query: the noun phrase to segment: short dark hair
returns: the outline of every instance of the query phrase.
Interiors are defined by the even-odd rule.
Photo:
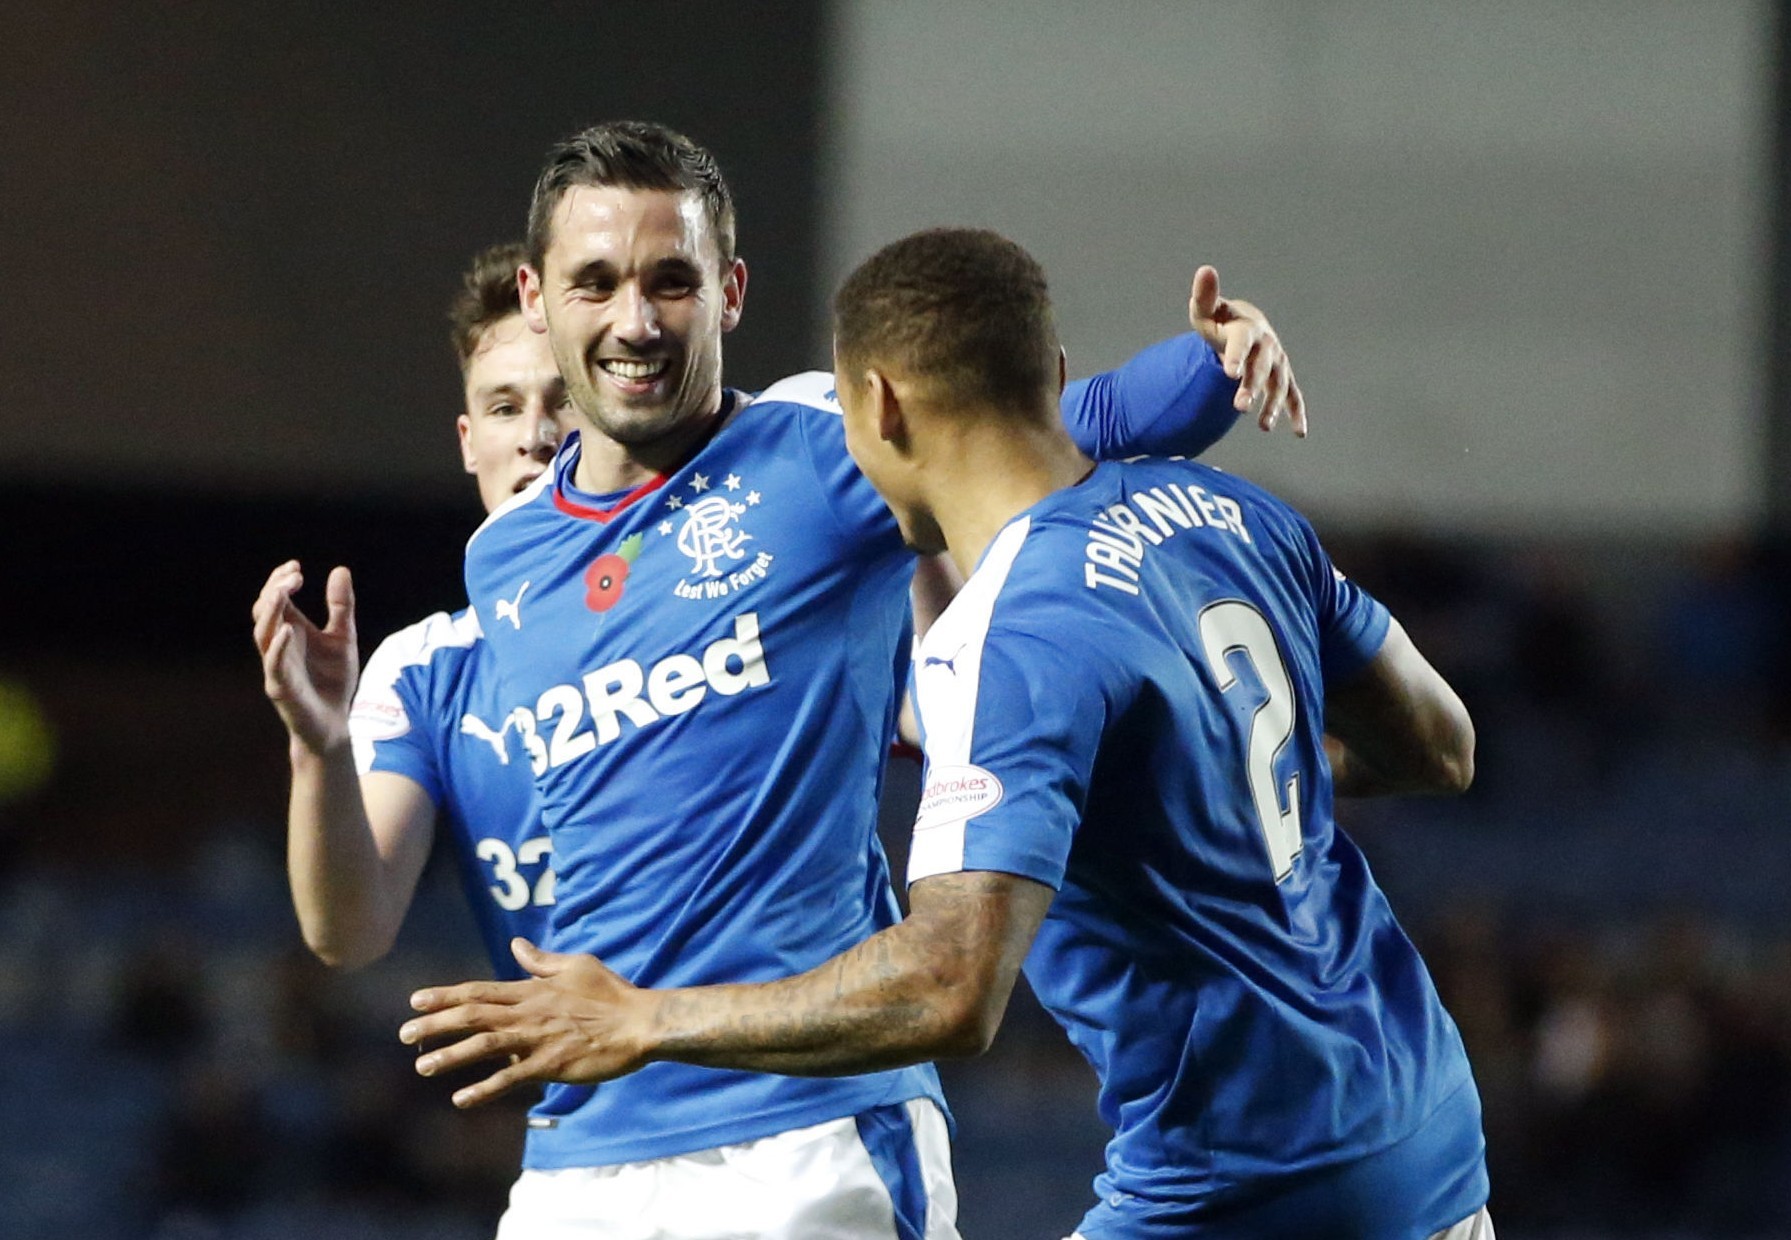
[[[660,124],[634,121],[613,121],[591,126],[552,147],[533,191],[528,221],[527,244],[530,264],[540,271],[551,238],[554,209],[567,190],[579,186],[609,186],[630,189],[696,193],[701,200],[715,236],[723,268],[733,263],[735,248],[735,213],[732,195],[713,155],[690,139]]]
[[[834,300],[835,343],[842,360],[863,365],[880,356],[949,391],[954,403],[1032,406],[1040,392],[1056,386],[1058,338],[1043,269],[1022,247],[993,231],[942,227],[915,233],[878,251],[847,278]]]
[[[520,242],[512,241],[491,246],[476,255],[463,275],[461,288],[451,302],[448,315],[451,325],[451,339],[462,370],[466,369],[486,329],[510,315],[521,313],[516,270],[526,259],[526,247]]]

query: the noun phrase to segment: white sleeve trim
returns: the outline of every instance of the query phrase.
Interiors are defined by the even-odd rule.
[[[834,375],[829,371],[809,371],[790,376],[777,381],[753,398],[750,403],[756,404],[777,401],[802,404],[838,415],[843,413],[837,399]]]
[[[377,743],[398,738],[409,732],[414,725],[397,690],[398,681],[409,668],[426,667],[437,651],[447,648],[471,648],[482,636],[476,614],[471,608],[454,616],[440,611],[385,638],[365,664],[350,710],[349,731],[357,772],[365,776],[372,768]]]
[[[1004,793],[998,776],[974,764],[974,733],[982,657],[996,604],[1030,528],[1030,518],[1021,518],[1002,529],[984,556],[983,561],[922,640],[915,670],[915,697],[925,739],[926,776],[913,833],[907,880],[911,884],[931,875],[963,871],[967,823],[999,804]]]

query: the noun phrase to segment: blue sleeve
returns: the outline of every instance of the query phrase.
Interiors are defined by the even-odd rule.
[[[1139,455],[1197,456],[1225,436],[1238,419],[1233,405],[1238,383],[1226,375],[1218,357],[1199,335],[1189,332],[1147,348],[1117,369],[1069,384],[1062,395],[1062,412],[1066,427],[1081,450],[1096,460],[1117,460]]]
[[[881,497],[859,469],[846,448],[843,419],[840,415],[803,410],[798,416],[802,419],[803,437],[821,494],[843,531],[852,536],[878,538],[899,538],[892,513]]]
[[[843,417],[834,392],[832,376],[825,372],[809,372],[779,381],[759,395],[754,404],[765,406],[781,402],[787,404],[801,449],[808,459],[821,499],[844,538],[870,555],[905,554],[896,520],[884,500],[858,468],[846,447]]]
[[[1308,525],[1304,531],[1312,561],[1312,573],[1320,642],[1322,674],[1326,684],[1339,683],[1364,668],[1379,652],[1391,627],[1391,614],[1383,604],[1336,569]]]
[[[359,774],[382,770],[405,776],[421,786],[439,810],[445,800],[437,743],[438,721],[432,715],[419,683],[430,674],[430,664],[400,664],[388,641],[374,655],[363,672],[350,712],[350,737]]]
[[[917,673],[919,707],[925,726],[927,767],[910,856],[908,882],[944,872],[995,871],[1023,876],[1058,889],[1063,881],[1073,836],[1082,814],[1106,715],[1097,672],[1088,661],[1072,658],[1059,646],[1025,633],[997,630],[955,652],[948,670],[937,655],[923,657]]]

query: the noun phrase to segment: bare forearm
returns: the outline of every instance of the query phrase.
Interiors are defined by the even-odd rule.
[[[418,1014],[399,1030],[406,1045],[424,1045],[441,1038],[459,1039],[420,1054],[416,1070],[429,1077],[498,1056],[508,1061],[485,1079],[455,1092],[456,1106],[475,1106],[532,1080],[594,1085],[635,1071],[656,1060],[793,1075],[845,1075],[982,1051],[993,1038],[1023,960],[1054,893],[1040,882],[994,872],[933,875],[914,884],[911,918],[803,974],[775,982],[659,990],[637,988],[592,956],[545,952],[519,939],[512,947],[530,977],[518,982],[475,982],[414,992],[410,1004]]]
[[[379,958],[389,949],[408,899],[395,900],[393,867],[383,857],[372,830],[351,753],[346,745],[319,755],[295,740],[291,746],[291,786],[288,823],[288,875],[295,909],[307,947],[328,964],[353,969]]]
[[[981,1050],[966,1034],[962,1001],[927,962],[935,947],[915,943],[906,923],[885,931],[814,970],[775,983],[717,986],[655,992],[648,1022],[649,1057],[709,1066],[802,1075],[842,1075],[888,1068]]]
[[[1331,763],[1334,794],[1345,797],[1364,797],[1405,794],[1454,794],[1465,790],[1472,779],[1473,733],[1464,713],[1455,718],[1436,711],[1431,718],[1410,721],[1401,728],[1390,728],[1369,738],[1346,742],[1333,735],[1326,737],[1326,751]]]
[[[643,992],[650,1005],[645,1022],[648,1058],[796,1075],[842,1075],[983,1052],[996,1031],[1023,959],[1052,894],[1044,886],[998,874],[960,874],[932,879],[917,887],[912,916],[809,972],[773,983]]]
[[[1465,790],[1473,780],[1475,736],[1471,719],[1456,693],[1419,652],[1395,620],[1380,653],[1360,674],[1344,685],[1326,689],[1327,753],[1331,760],[1335,793],[1344,796],[1368,796],[1401,793],[1458,793]]]
[[[1414,791],[1426,791],[1428,786],[1410,780],[1402,781],[1383,772],[1378,772],[1357,753],[1335,737],[1325,738],[1326,753],[1330,761],[1334,795],[1341,797],[1376,797]]]

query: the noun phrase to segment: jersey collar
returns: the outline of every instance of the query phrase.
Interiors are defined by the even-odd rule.
[[[639,500],[664,486],[671,475],[660,473],[633,489],[621,494],[593,498],[611,501],[605,506],[591,503],[577,497],[579,493],[571,481],[582,449],[580,431],[573,430],[568,432],[554,462],[554,477],[551,495],[554,506],[562,513],[580,519],[608,523]],[[705,448],[745,402],[735,390],[728,389],[723,392],[723,406],[712,433],[694,448],[690,455],[691,460]]]

